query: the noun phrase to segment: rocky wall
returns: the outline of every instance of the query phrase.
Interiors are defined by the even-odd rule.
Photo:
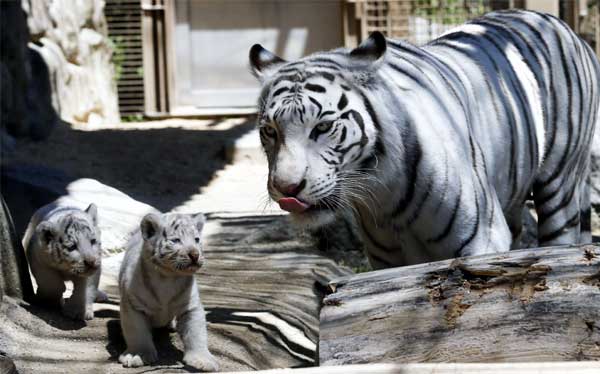
[[[23,0],[23,8],[27,14],[27,22],[30,35],[29,47],[41,55],[49,70],[52,93],[52,103],[64,121],[95,124],[119,122],[117,91],[114,79],[114,67],[111,61],[113,51],[108,36],[106,20],[103,13],[105,1],[101,0]]]

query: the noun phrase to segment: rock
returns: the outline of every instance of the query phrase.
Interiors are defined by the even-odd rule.
[[[69,184],[66,188],[67,194],[57,199],[54,203],[59,206],[73,206],[85,210],[91,202],[95,203],[98,208],[98,222],[102,235],[102,247],[105,255],[110,253],[121,252],[133,231],[137,229],[143,216],[151,212],[158,212],[154,207],[135,200],[118,190],[92,179],[79,179]]]
[[[28,85],[26,97],[27,117],[27,127],[29,130],[29,136],[34,140],[42,140],[47,138],[59,122],[59,118],[52,105],[52,90],[49,78],[49,73],[48,68],[42,57],[37,50],[28,47]]]
[[[33,213],[39,208],[57,199],[61,196],[67,194],[67,187],[74,179],[59,170],[39,166],[18,164],[16,165],[3,165],[0,169],[0,189],[7,205],[13,214],[12,217],[14,221],[15,230],[18,237],[22,238],[26,227]]]
[[[52,78],[52,101],[61,118],[68,122],[87,122],[92,115],[96,123],[119,123],[119,117],[116,84],[114,80],[114,68],[111,61],[112,51],[108,38],[106,21],[103,14],[104,1],[100,0],[79,1],[63,0],[44,0],[25,3],[25,9],[28,15],[28,23],[32,37],[31,48],[35,49],[45,60]]]
[[[0,302],[4,295],[22,299],[30,299],[33,294],[33,290],[29,273],[26,257],[20,242],[15,232],[11,215],[2,197],[0,195],[0,266]]]
[[[7,133],[5,129],[0,127],[0,158],[5,159],[9,157],[15,151],[16,147],[16,140],[14,137]]]
[[[29,38],[25,14],[22,9],[19,1],[1,2],[2,11],[0,13],[1,20],[0,39],[1,57],[0,66],[2,94],[0,100],[0,107],[3,143],[6,138],[5,134],[17,137],[29,137],[35,140],[41,140],[47,137],[58,121],[58,117],[50,102],[51,88],[48,69],[44,61],[39,54],[27,46]]]
[[[26,14],[31,15],[35,15],[35,17],[31,16],[27,17],[27,23],[31,39],[31,41],[36,42],[44,35],[45,31],[50,29],[53,27],[49,12],[49,8],[46,1],[42,0],[43,1],[25,1],[22,5]]]
[[[26,110],[25,101],[27,86],[27,74],[26,70],[28,33],[25,15],[18,1],[1,1],[0,6],[0,60],[2,64],[2,86],[0,124],[11,136],[27,136],[28,130],[25,125]]]
[[[0,374],[16,374],[18,373],[15,366],[13,360],[8,357],[7,357],[1,353],[0,354]]]
[[[92,179],[80,179],[76,180],[57,170],[27,165],[19,165],[2,168],[2,190],[7,198],[8,206],[18,213],[17,235],[21,239],[31,217],[36,210],[47,204],[55,204],[59,206],[73,206],[84,210],[92,202],[96,204],[98,208],[99,226],[102,232],[102,247],[105,254],[117,252],[122,250],[132,231],[138,227],[142,217],[146,214],[157,210],[146,204],[137,201],[116,189]]]

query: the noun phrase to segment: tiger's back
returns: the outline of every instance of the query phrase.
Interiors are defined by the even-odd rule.
[[[534,12],[511,11],[490,13],[484,18],[477,19],[429,44],[424,48],[444,61],[455,60],[454,72],[468,75],[468,79],[462,78],[464,90],[470,102],[486,109],[471,110],[473,136],[478,142],[492,178],[492,183],[511,229],[518,231],[524,202],[532,190],[540,221],[539,241],[542,245],[561,244],[580,241],[590,241],[589,222],[585,222],[586,233],[578,238],[575,229],[568,239],[561,237],[566,224],[576,226],[579,212],[589,216],[589,203],[586,199],[585,182],[588,172],[588,159],[600,102],[600,69],[598,61],[592,50],[563,22],[551,16]],[[497,139],[510,139],[510,142],[498,142]]]

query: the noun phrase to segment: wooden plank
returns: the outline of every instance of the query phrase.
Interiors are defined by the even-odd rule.
[[[319,348],[321,365],[336,365],[377,362],[487,362],[600,360],[600,248],[597,244],[577,247],[568,247],[522,250],[496,255],[457,259],[366,273],[335,280],[330,285],[332,293],[325,298],[322,310]]]

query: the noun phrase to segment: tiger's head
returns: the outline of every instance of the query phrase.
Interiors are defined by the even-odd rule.
[[[202,240],[201,235],[205,220],[204,214],[200,213],[194,215],[182,214],[158,214],[150,213],[143,218],[140,225],[142,237],[145,243],[146,255],[164,273],[176,275],[189,275],[197,272],[204,263]]]
[[[324,224],[333,218],[338,210],[351,209],[350,201],[365,195],[363,182],[369,178],[368,171],[375,167],[382,144],[378,136],[378,121],[372,107],[364,92],[378,80],[376,72],[385,57],[386,39],[381,33],[374,33],[358,47],[352,50],[341,49],[314,54],[293,62],[287,62],[257,44],[251,48],[249,57],[252,70],[261,83],[262,88],[259,100],[257,125],[259,129],[261,142],[267,156],[269,166],[268,191],[270,196],[282,209],[290,212],[294,218],[304,224],[315,225]]]
[[[95,204],[90,204],[86,210],[82,211],[74,209],[66,214],[62,215],[55,221],[41,221],[36,228],[37,237],[41,244],[48,252],[50,264],[53,268],[81,277],[89,276],[101,266],[101,254],[100,231],[97,225],[97,208]]]

